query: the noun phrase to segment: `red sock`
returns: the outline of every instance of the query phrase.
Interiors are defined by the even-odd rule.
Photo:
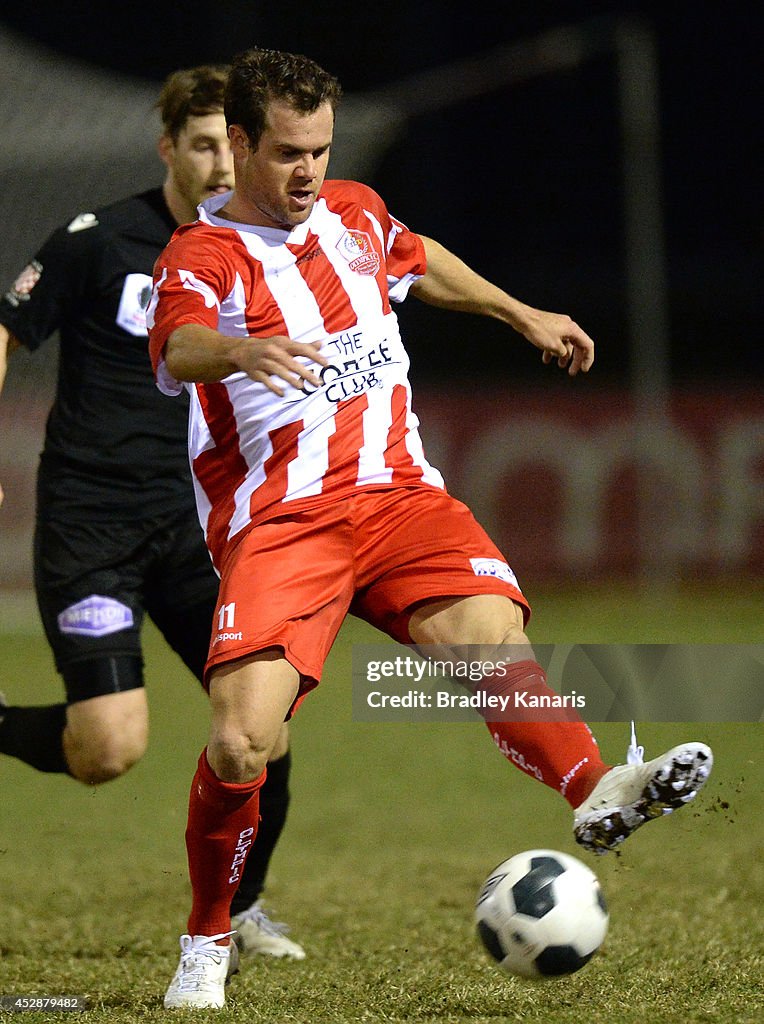
[[[489,718],[491,711],[485,711],[486,723],[498,748],[505,757],[528,774],[561,793],[572,807],[577,807],[587,797],[609,766],[603,763],[595,740],[588,726],[571,707],[562,709],[546,710],[514,708],[506,714],[523,720],[502,721]],[[506,667],[505,675],[484,680],[479,688],[490,694],[514,696],[514,693],[527,691],[527,695],[553,697],[555,692],[547,686],[545,672],[535,661],[525,660]]]
[[[222,782],[209,766],[205,748],[199,759],[190,794],[186,843],[192,892],[192,907],[187,930],[192,935],[214,935],[230,931],[230,904],[239,882],[247,854],[254,841],[259,821],[259,790],[266,778],[266,771],[256,780],[242,784]]]

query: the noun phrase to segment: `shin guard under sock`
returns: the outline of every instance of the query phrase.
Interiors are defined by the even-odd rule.
[[[208,763],[205,748],[200,757],[191,788],[186,839],[192,895],[192,907],[187,929],[191,935],[213,935],[228,932],[230,928],[230,904],[240,880],[244,864],[257,832],[259,808],[259,791],[265,780],[266,771],[255,781],[240,784],[224,782],[215,775]]]
[[[487,726],[500,752],[523,771],[561,793],[573,808],[579,806],[609,768],[602,760],[595,740],[588,726],[571,707],[540,710],[515,706],[515,693],[527,693],[527,697],[556,696],[547,684],[544,670],[533,659],[507,665],[505,675],[483,680],[479,688],[490,694],[512,697],[512,703],[505,717],[512,720],[497,720],[489,709],[484,712]]]

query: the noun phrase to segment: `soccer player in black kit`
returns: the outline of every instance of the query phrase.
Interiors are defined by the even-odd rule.
[[[146,612],[189,669],[202,680],[218,586],[198,521],[187,455],[187,402],[168,402],[155,386],[148,354],[145,317],[154,262],[179,224],[195,219],[198,202],[233,186],[233,169],[222,106],[227,68],[202,66],[170,74],[156,103],[163,121],[158,153],[168,169],[163,186],[79,216],[53,233],[0,302],[0,387],[10,353],[21,344],[34,351],[57,329],[61,337],[57,394],[48,420],[38,476],[34,563],[35,588],[45,632],[66,689],[67,703],[34,707],[0,705],[0,750],[46,772],[66,773],[90,785],[123,775],[143,754],[147,745],[148,717],[140,639],[142,619]],[[261,798],[262,823],[231,909],[241,951],[301,959],[305,952],[265,915],[260,899],[269,860],[284,824],[288,805],[289,743],[286,723],[271,759]]]

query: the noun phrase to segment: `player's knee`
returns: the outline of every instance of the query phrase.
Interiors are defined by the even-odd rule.
[[[126,773],[144,754],[146,747],[145,739],[137,735],[127,736],[97,736],[72,742],[67,744],[65,738],[65,749],[70,771],[73,776],[84,783],[92,785],[106,782],[117,778]]]
[[[127,772],[140,758],[144,751],[136,746],[127,747],[123,744],[117,745],[108,744],[97,748],[81,752],[76,759],[76,766],[72,768],[72,773],[81,781],[87,784],[98,784],[110,781],[119,777]]]
[[[241,783],[252,781],[261,775],[266,766],[272,744],[264,737],[237,730],[226,730],[217,732],[209,741],[207,751],[208,762],[217,776],[224,782]]]
[[[76,779],[90,785],[106,782],[125,774],[144,754],[148,743],[148,717],[145,698],[145,692],[141,689],[122,694],[107,695],[70,705],[67,712],[67,723],[63,738],[65,755],[70,772]]]

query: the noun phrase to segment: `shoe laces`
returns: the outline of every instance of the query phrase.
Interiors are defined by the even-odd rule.
[[[273,922],[261,905],[259,900],[238,916],[239,921],[247,920],[251,921],[262,931],[267,934],[275,936],[282,936],[287,934],[290,930],[288,925],[282,922]]]
[[[631,738],[629,746],[627,749],[627,764],[636,766],[644,764],[644,746],[638,745],[635,726],[635,722],[631,720]]]
[[[181,951],[181,970],[178,987],[179,991],[194,991],[201,987],[205,979],[205,969],[210,959],[218,965],[221,961],[221,950],[227,948],[216,945],[218,940],[231,936],[234,932],[228,932],[208,937],[195,937],[188,934],[182,935],[180,939]]]

